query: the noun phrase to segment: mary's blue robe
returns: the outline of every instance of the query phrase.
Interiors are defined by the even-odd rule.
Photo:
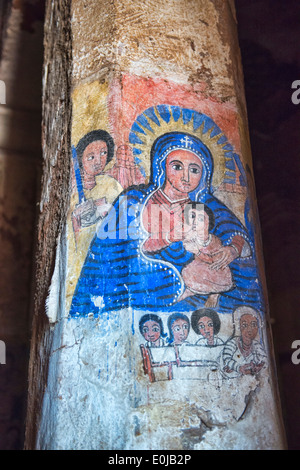
[[[196,295],[177,301],[184,289],[181,273],[184,266],[194,259],[194,255],[184,249],[182,241],[172,242],[169,246],[153,254],[145,254],[141,247],[148,234],[144,231],[141,220],[143,208],[153,192],[162,187],[165,179],[165,158],[172,150],[183,148],[192,151],[201,161],[203,168],[202,176],[199,186],[194,192],[189,194],[190,200],[204,203],[213,211],[215,218],[215,225],[212,233],[221,239],[223,245],[230,245],[234,236],[238,235],[244,238],[249,247],[249,255],[245,258],[239,257],[230,264],[234,281],[234,288],[229,292],[221,293],[216,310],[221,313],[231,313],[238,305],[248,305],[262,311],[262,296],[253,243],[246,229],[232,212],[211,193],[211,181],[213,170],[213,162],[210,152],[199,139],[185,133],[174,132],[163,136],[153,146],[151,155],[152,171],[149,185],[130,188],[118,197],[111,210],[98,229],[92,241],[73,296],[70,312],[71,317],[92,315],[97,316],[105,312],[114,311],[129,307],[141,310],[155,312],[188,312],[204,306],[207,296]]]

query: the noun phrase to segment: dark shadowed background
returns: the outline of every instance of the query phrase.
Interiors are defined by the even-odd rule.
[[[294,91],[291,87],[293,82],[300,79],[300,2],[296,0],[254,0],[248,1],[236,0],[239,37],[243,66],[251,143],[262,238],[271,317],[273,321],[273,332],[282,404],[289,449],[300,450],[300,365],[294,365],[290,359],[294,350],[290,347],[294,340],[300,340],[300,310],[299,306],[300,294],[300,106],[292,103],[291,96]]]

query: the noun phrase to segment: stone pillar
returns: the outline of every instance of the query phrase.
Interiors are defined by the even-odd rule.
[[[36,307],[33,332],[26,448],[49,449],[201,450],[206,449],[283,449],[285,445],[275,376],[265,280],[247,126],[247,116],[233,2],[217,0],[151,0],[141,3],[134,0],[71,2],[62,1],[47,3],[44,98],[44,188],[41,199]]]

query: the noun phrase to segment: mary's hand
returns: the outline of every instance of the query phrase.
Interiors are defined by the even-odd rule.
[[[211,265],[211,269],[213,269],[217,270],[226,268],[231,262],[239,256],[237,250],[232,246],[224,246],[212,254],[214,260],[212,264]]]

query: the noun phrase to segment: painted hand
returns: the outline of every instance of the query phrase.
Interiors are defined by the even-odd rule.
[[[252,373],[255,374],[256,374],[261,370],[265,363],[263,362],[262,362],[258,364],[253,363],[255,362],[251,362]]]
[[[225,246],[220,249],[212,254],[214,261],[211,266],[211,269],[220,270],[218,269],[223,269],[227,266],[235,259],[238,257],[238,253],[236,249],[232,246]]]
[[[243,375],[253,375],[252,367],[251,364],[246,364],[244,365],[239,367],[239,372]]]

